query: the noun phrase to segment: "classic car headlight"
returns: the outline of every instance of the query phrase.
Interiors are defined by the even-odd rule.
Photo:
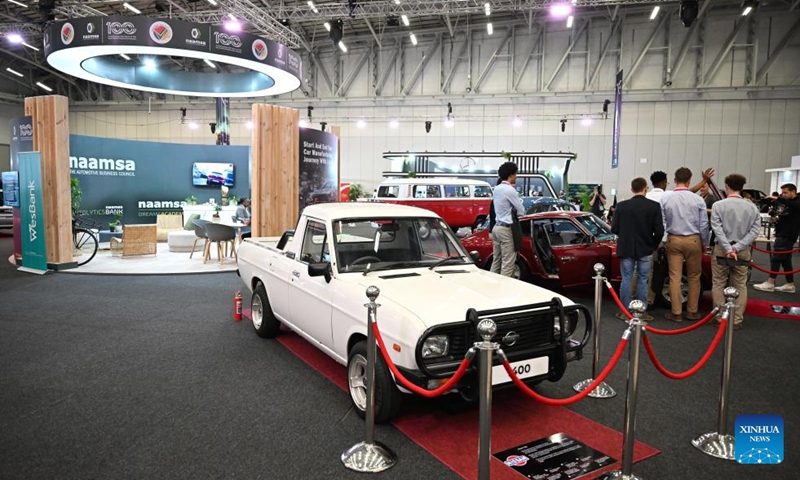
[[[565,324],[567,332],[567,338],[572,336],[576,329],[579,317],[577,311],[571,311],[566,314]],[[554,334],[556,338],[560,338],[560,327],[559,316],[555,314],[554,319]]]
[[[434,335],[425,339],[422,346],[422,358],[432,358],[444,356],[449,353],[449,337],[446,335]]]

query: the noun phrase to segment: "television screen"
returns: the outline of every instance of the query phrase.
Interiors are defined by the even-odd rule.
[[[234,165],[229,163],[204,163],[198,162],[193,164],[193,185],[198,186],[226,186],[230,187],[234,185]]]
[[[20,207],[19,190],[19,181],[18,172],[14,171],[7,172],[2,172],[2,204],[11,207]]]

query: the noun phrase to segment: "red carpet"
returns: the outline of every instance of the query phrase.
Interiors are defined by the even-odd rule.
[[[557,433],[562,432],[601,452],[619,460],[622,452],[622,434],[562,407],[549,407],[529,399],[515,390],[505,390],[494,394],[492,453],[497,452]],[[477,478],[478,415],[477,408],[453,412],[443,409],[440,403],[409,395],[404,399],[405,403],[394,425],[411,439],[464,478],[471,479]],[[346,392],[345,369],[296,334],[287,332],[277,338],[283,345]],[[493,458],[491,475],[493,479],[519,479],[523,477]],[[635,462],[660,453],[654,448],[637,441],[635,449]],[[621,464],[617,463],[581,478],[595,478],[602,473],[618,469]]]

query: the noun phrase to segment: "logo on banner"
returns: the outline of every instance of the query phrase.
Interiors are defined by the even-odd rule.
[[[29,181],[28,190],[29,188],[29,204],[28,209],[30,216],[30,220],[28,226],[30,243],[37,239],[36,225],[37,227],[37,212],[36,197],[35,193],[36,189],[36,185],[34,181]]]
[[[90,22],[86,25],[86,34],[82,35],[82,39],[85,41],[90,40],[99,40],[101,35],[94,33],[96,29],[94,23]]]
[[[240,37],[236,35],[232,35],[222,32],[215,32],[216,43],[219,45],[228,46],[232,46],[238,48],[242,46],[242,43]]]
[[[740,415],[735,422],[735,459],[740,464],[763,465],[783,463],[784,458],[784,422],[781,416],[775,415]]]
[[[507,466],[512,467],[520,467],[526,465],[530,459],[525,455],[510,455],[504,462]]]
[[[137,30],[135,26],[132,22],[124,22],[110,21],[106,22],[107,30],[107,40],[117,41],[119,40],[132,41],[136,40],[135,33],[136,35]]]
[[[86,27],[87,33],[91,34],[93,33],[95,28],[93,23],[89,22]]]
[[[194,27],[191,31],[191,36],[193,39],[197,39],[201,36],[200,31],[199,29],[195,28]]]
[[[162,21],[158,21],[153,23],[150,27],[149,31],[151,39],[155,42],[162,45],[168,43],[172,39],[173,35],[173,31],[169,24]]]
[[[65,23],[61,29],[61,40],[64,45],[69,45],[73,41],[74,37],[74,29],[71,23]]]
[[[298,56],[290,51],[288,55],[288,64],[289,68],[291,68],[296,71],[300,71],[300,61],[299,56]]]
[[[136,164],[134,160],[125,159],[101,158],[77,156],[70,156],[69,158],[71,173],[79,175],[123,176],[135,176]]]
[[[190,34],[191,38],[186,38],[185,41],[186,44],[192,46],[201,47],[205,48],[207,44],[206,40],[199,39],[202,35],[201,30],[197,28],[192,28]]]
[[[268,54],[268,51],[266,43],[262,39],[258,39],[253,42],[252,47],[252,53],[257,59],[262,61],[265,60]]]

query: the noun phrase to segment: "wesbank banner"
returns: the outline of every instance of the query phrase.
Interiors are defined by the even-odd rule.
[[[47,270],[47,266],[42,186],[41,175],[41,158],[39,152],[20,152],[18,156],[20,191],[21,236],[22,246],[22,266],[20,270],[33,273],[44,274]]]

